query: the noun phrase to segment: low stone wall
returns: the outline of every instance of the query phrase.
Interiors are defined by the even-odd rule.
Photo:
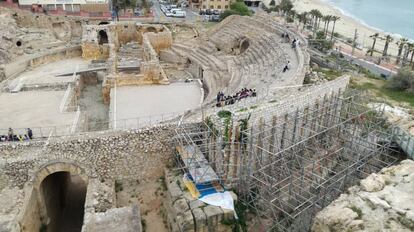
[[[0,145],[0,178],[5,180],[8,186],[17,186],[22,188],[25,183],[34,177],[39,169],[45,164],[49,162],[61,162],[72,163],[84,169],[88,178],[97,178],[105,180],[110,179],[126,179],[130,178],[146,180],[154,178],[162,171],[166,164],[172,157],[173,152],[171,142],[174,132],[173,127],[166,126],[148,129],[119,132],[108,132],[84,135],[83,136],[67,138],[57,138],[46,143],[42,142],[4,143]]]
[[[0,81],[5,79],[12,78],[17,75],[25,71],[29,67],[36,67],[40,65],[64,59],[67,59],[81,56],[81,47],[78,45],[72,45],[72,46],[61,48],[52,49],[46,52],[34,55],[20,57],[13,62],[3,65],[0,69]]]
[[[167,220],[170,232],[193,232],[197,231],[214,232],[228,232],[232,231],[232,227],[223,223],[224,220],[232,220],[234,217],[234,211],[223,209],[219,207],[206,204],[198,199],[194,199],[186,188],[182,180],[182,172],[171,172],[167,170],[165,172],[165,181],[167,188],[167,195],[164,204],[164,206],[167,212]],[[234,193],[232,198],[236,198]]]

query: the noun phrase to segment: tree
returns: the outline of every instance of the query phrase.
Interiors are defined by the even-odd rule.
[[[387,54],[390,42],[394,41],[392,40],[394,39],[390,36],[392,35],[387,35],[385,38],[385,42],[384,49],[382,55],[383,57],[387,56]]]
[[[408,57],[408,54],[411,53],[410,62],[410,64],[414,70],[414,43],[408,43],[406,44],[407,58],[405,58],[405,61]],[[406,61],[402,62],[405,63],[405,62]]]
[[[398,91],[407,91],[413,93],[414,93],[414,72],[408,68],[403,68],[398,71],[398,73],[389,80],[386,86],[387,88]]]
[[[307,23],[308,17],[308,13],[306,12],[302,12],[302,13],[298,15],[299,22],[302,23],[303,23],[303,29],[305,29]]]
[[[376,42],[379,37],[379,33],[376,33],[372,35],[369,37],[373,39],[372,49],[371,47],[370,51],[370,55],[372,58],[373,54],[373,53],[375,49]]]
[[[335,26],[337,21],[341,19],[340,18],[339,16],[331,16],[331,21],[333,21],[333,26],[331,34],[331,41],[333,40],[335,31]]]
[[[220,16],[220,20],[222,20],[231,15],[239,15],[246,16],[244,15],[250,16],[251,14],[250,10],[248,8],[245,4],[246,3],[242,2],[237,1],[237,2],[232,3],[229,10],[225,10]]]
[[[282,0],[280,4],[279,5],[281,10],[285,13],[287,13],[291,11],[293,7],[293,5],[291,1],[292,0]]]
[[[332,16],[330,15],[325,15],[327,16],[323,16],[322,20],[324,23],[324,30],[323,30],[325,34],[325,36],[327,35],[329,27],[329,24],[331,20]]]
[[[324,16],[322,14],[319,10],[315,9],[314,9],[309,12],[309,13],[312,17],[313,31],[315,37],[315,35],[317,30],[318,24],[319,19]]]
[[[400,62],[402,53],[404,48],[408,41],[409,40],[405,38],[401,38],[396,44],[398,45],[398,53],[397,57],[396,64],[399,64]]]

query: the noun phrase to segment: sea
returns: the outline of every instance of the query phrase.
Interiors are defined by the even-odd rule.
[[[381,31],[392,34],[399,37],[403,37],[414,40],[414,0],[325,0],[338,9],[342,11],[343,14],[353,17],[362,23],[366,25]]]

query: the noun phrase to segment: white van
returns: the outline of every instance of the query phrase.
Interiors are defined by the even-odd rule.
[[[170,11],[173,15],[171,16],[176,17],[185,18],[186,16],[186,12],[181,10],[182,9],[173,9]]]

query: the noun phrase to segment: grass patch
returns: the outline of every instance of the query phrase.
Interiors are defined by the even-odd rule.
[[[255,109],[259,107],[256,105],[252,106],[251,105],[250,109]]]
[[[410,106],[414,107],[414,94],[404,91],[397,91],[385,88],[382,88],[381,91],[384,95],[393,100],[399,102],[405,102],[409,104]]]
[[[232,114],[230,111],[224,110],[222,110],[217,113],[218,117],[223,118],[230,118]]]
[[[324,74],[325,79],[329,80],[330,81],[336,79],[338,77],[342,76],[344,73],[340,71],[332,69],[320,68],[318,68],[313,71],[315,71]]]
[[[393,101],[398,102],[403,102],[407,103],[412,107],[414,107],[414,94],[406,91],[402,91],[394,90],[387,88],[386,87],[386,82],[384,81],[379,85],[374,85],[376,84],[370,82],[358,83],[356,81],[352,81],[351,86],[353,88],[361,90],[366,90],[374,92],[376,96],[386,98]]]
[[[248,108],[242,108],[237,111],[239,112],[244,112],[248,111]]]
[[[353,205],[353,206],[350,207],[350,209],[356,213],[357,213],[358,216],[357,219],[361,219],[363,215],[362,210],[359,208]]]

